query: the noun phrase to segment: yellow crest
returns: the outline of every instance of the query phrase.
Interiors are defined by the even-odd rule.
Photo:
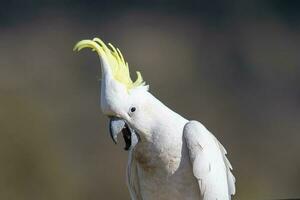
[[[78,42],[75,46],[73,50],[77,50],[79,51],[84,48],[91,48],[92,50],[97,52],[99,56],[103,57],[107,60],[112,72],[113,76],[113,78],[124,85],[128,90],[133,88],[136,87],[144,85],[143,79],[140,72],[137,71],[137,78],[135,82],[133,82],[130,76],[129,68],[128,64],[124,59],[122,54],[119,49],[114,47],[112,44],[108,43],[109,49],[106,45],[102,40],[98,38],[94,38],[93,40],[82,40]]]

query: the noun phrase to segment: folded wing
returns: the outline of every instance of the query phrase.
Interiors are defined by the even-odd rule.
[[[200,191],[202,196],[204,200],[231,200],[231,195],[235,195],[235,179],[231,172],[232,167],[226,156],[226,150],[219,142],[200,122],[194,121],[190,121],[185,125],[184,130],[184,137],[186,141],[189,152],[190,160],[192,164],[193,168],[193,173],[198,182]]]

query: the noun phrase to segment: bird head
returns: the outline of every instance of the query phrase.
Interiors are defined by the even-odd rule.
[[[137,143],[139,139],[135,131],[139,128],[139,124],[141,124],[135,116],[137,111],[143,103],[148,89],[144,82],[140,72],[137,72],[137,79],[133,82],[130,76],[129,67],[120,50],[109,43],[106,45],[103,41],[98,38],[94,38],[93,40],[80,40],[75,46],[73,50],[75,51],[79,51],[84,48],[90,48],[98,54],[101,64],[101,107],[102,112],[110,119],[109,126],[110,134],[114,142],[117,143],[117,137],[119,133],[122,133],[126,144],[125,150],[129,149]]]

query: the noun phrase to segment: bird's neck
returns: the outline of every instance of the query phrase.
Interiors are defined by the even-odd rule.
[[[155,121],[150,122],[153,126],[149,127],[149,134],[141,134],[142,137],[140,142],[136,146],[134,150],[134,157],[141,166],[145,171],[152,171],[157,168],[165,168],[166,173],[171,173],[176,170],[179,165],[181,155],[182,145],[182,140],[183,128],[187,121],[187,120],[175,112],[170,109],[149,93],[147,97],[150,105],[151,111],[149,111],[151,116],[149,117]]]
[[[187,119],[186,119],[174,111],[172,110],[164,104],[154,96],[151,93],[147,92],[147,99],[150,103],[151,107],[153,110],[152,114],[154,115],[152,117],[156,119],[157,123],[161,124],[162,125],[167,125],[167,122],[175,122],[181,124],[185,124],[187,121]]]

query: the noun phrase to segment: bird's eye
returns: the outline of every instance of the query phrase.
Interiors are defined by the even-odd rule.
[[[131,111],[132,113],[136,111],[136,107],[131,107],[130,109],[130,113]]]

